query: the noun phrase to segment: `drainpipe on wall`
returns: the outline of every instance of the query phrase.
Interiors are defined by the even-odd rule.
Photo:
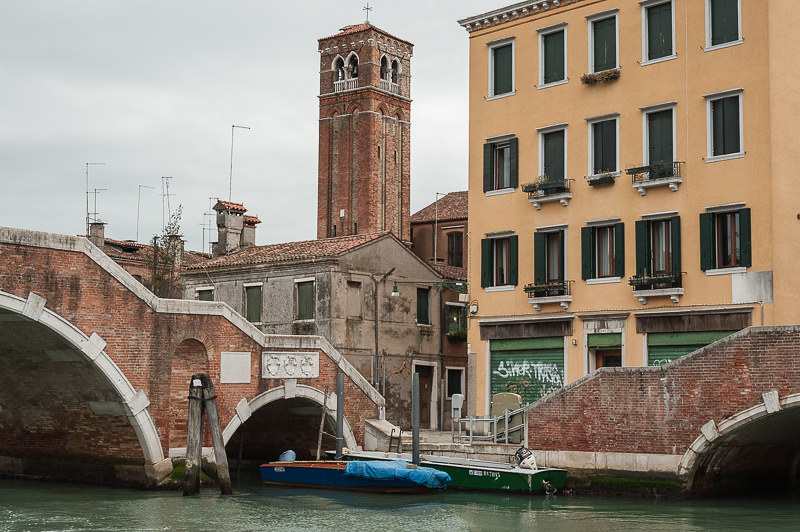
[[[386,280],[396,269],[392,268],[379,278],[375,275],[371,273],[370,277],[373,281],[374,291],[373,310],[374,308],[374,349],[372,365],[372,384],[377,390],[379,385],[379,366],[378,362],[379,352],[379,336],[380,320],[379,297],[379,286],[383,286]],[[381,394],[385,393],[385,389],[381,389]]]

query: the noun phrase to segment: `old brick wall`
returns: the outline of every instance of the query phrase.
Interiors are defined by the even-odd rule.
[[[529,445],[535,449],[635,453],[682,454],[699,435],[701,426],[710,420],[719,421],[762,402],[762,393],[776,389],[781,397],[800,392],[800,327],[786,328],[750,328],[661,368],[606,368],[536,403],[529,412]]]

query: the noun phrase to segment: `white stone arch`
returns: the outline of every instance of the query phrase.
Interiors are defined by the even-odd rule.
[[[157,429],[149,411],[149,400],[143,390],[135,390],[128,379],[106,352],[106,342],[97,333],[87,336],[73,324],[51,310],[45,308],[46,300],[41,296],[33,292],[29,293],[28,298],[24,299],[0,290],[0,308],[23,316],[53,331],[77,351],[83,354],[104,377],[119,396],[128,418],[136,434],[144,455],[146,474],[156,480],[160,480],[172,470],[169,460],[165,460]],[[162,474],[154,474],[156,468]]]
[[[720,438],[740,429],[747,425],[767,416],[789,409],[800,408],[800,393],[792,394],[780,399],[778,391],[772,390],[762,394],[762,403],[741,411],[725,419],[718,424],[712,419],[701,427],[701,433],[690,446],[684,454],[678,468],[678,475],[683,478],[686,484],[687,490],[691,490],[697,471],[702,456],[712,448],[712,444]]]
[[[311,400],[320,405],[324,405],[325,395],[322,391],[307,385],[297,384],[293,385],[286,385],[271,389],[258,395],[249,401],[244,398],[237,404],[235,413],[223,431],[223,440],[226,445],[240,427],[257,410],[267,405],[283,399],[304,398]],[[346,416],[344,420],[344,447],[355,450],[359,447]],[[337,406],[337,397],[335,393],[329,393],[326,404],[329,414],[335,418]]]

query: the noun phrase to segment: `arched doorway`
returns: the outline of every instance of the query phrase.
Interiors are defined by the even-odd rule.
[[[87,336],[71,323],[44,307],[45,300],[33,293],[26,300],[0,291],[0,393],[0,456],[4,457],[0,472],[12,475],[83,481],[92,483],[145,485],[159,481],[172,468],[165,461],[156,428],[149,413],[147,396],[135,389],[105,350],[105,342],[97,335]]]
[[[786,397],[778,403],[776,398],[773,404],[782,408],[768,413],[766,405],[762,404],[736,414],[719,424],[719,428],[706,426],[704,433],[685,455],[682,466],[687,477],[687,486],[691,494],[700,496],[717,495],[755,495],[800,492],[800,397],[800,393]]]

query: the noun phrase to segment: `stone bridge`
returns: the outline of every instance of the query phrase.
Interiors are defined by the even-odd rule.
[[[171,457],[185,454],[188,381],[192,373],[207,372],[214,381],[229,455],[254,460],[275,458],[276,453],[290,447],[303,456],[315,451],[323,401],[329,407],[328,432],[332,432],[336,407],[335,378],[340,369],[345,375],[345,444],[353,448],[363,444],[366,419],[383,419],[384,399],[323,337],[265,335],[224,303],[159,299],[85,238],[0,228],[0,475],[54,478],[116,484],[154,485],[172,472]],[[334,446],[328,438],[326,448]]]
[[[585,475],[585,479],[603,490],[634,482],[658,490],[668,486],[694,494],[742,492],[785,491],[800,489],[800,326],[748,328],[662,367],[632,368],[605,368],[535,403],[529,411],[529,445],[536,449],[540,464],[565,467]]]

